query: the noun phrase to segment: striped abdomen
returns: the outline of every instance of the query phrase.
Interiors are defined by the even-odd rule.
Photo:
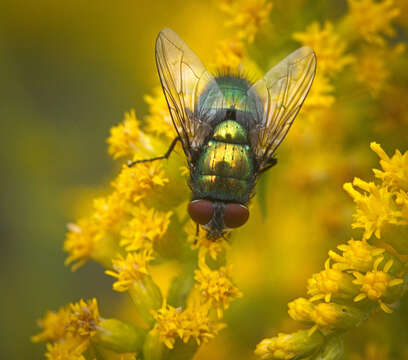
[[[205,146],[198,161],[195,173],[192,175],[193,189],[195,198],[208,198],[218,200],[239,202],[244,204],[248,202],[253,188],[253,182],[254,168],[253,159],[248,140],[247,132],[239,123],[234,120],[225,120],[218,124],[214,131],[211,139]]]

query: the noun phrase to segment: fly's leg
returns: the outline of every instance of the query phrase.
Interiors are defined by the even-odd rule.
[[[268,162],[266,166],[264,168],[260,169],[259,174],[260,174],[268,170],[277,164],[277,159],[275,158],[271,158]]]
[[[193,245],[196,245],[199,237],[199,225],[197,222],[196,227],[196,231],[194,243]]]
[[[133,161],[129,161],[127,165],[130,167],[134,166],[135,164],[147,162],[151,162],[153,161],[167,159],[170,155],[174,149],[176,144],[180,139],[181,141],[180,137],[176,137],[172,142],[169,147],[166,153],[162,156],[152,158],[148,159],[139,160]]]

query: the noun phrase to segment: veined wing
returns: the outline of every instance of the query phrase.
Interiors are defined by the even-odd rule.
[[[270,70],[264,77],[253,85],[248,91],[255,92],[261,101],[262,105],[257,104],[257,124],[250,131],[250,140],[258,162],[260,170],[267,165],[277,148],[284,138],[300,109],[306,97],[314,79],[316,67],[316,57],[312,48],[308,47],[302,47],[295,51]]]
[[[173,123],[182,142],[183,148],[189,162],[191,161],[191,150],[196,150],[200,148],[205,138],[211,129],[205,121],[205,114],[201,114],[198,108],[198,100],[200,95],[211,82],[215,83],[214,78],[209,73],[197,56],[174,31],[166,28],[159,33],[156,42],[156,63],[163,90],[169,107]]]

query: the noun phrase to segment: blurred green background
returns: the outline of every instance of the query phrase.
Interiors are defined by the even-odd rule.
[[[105,142],[111,127],[121,121],[125,111],[134,108],[140,119],[147,113],[147,106],[143,99],[158,83],[154,59],[154,40],[162,27],[171,27],[202,57],[212,52],[215,38],[223,38],[225,18],[212,1],[97,1],[13,1],[1,0],[0,5],[0,236],[0,280],[3,287],[0,298],[0,359],[43,359],[44,346],[30,343],[29,338],[38,331],[36,321],[49,309],[57,310],[61,305],[82,298],[97,297],[104,317],[113,316],[124,296],[111,291],[112,280],[102,274],[101,267],[91,262],[74,274],[64,266],[65,254],[61,251],[67,222],[75,220],[92,207],[92,198],[105,190],[118,167],[108,156]],[[309,188],[289,172],[305,161],[301,158],[295,158],[296,140],[288,145],[290,156],[283,149],[280,176],[269,185],[278,189],[281,184],[296,188],[282,213],[288,220],[272,218],[269,222],[270,237],[274,237],[264,253],[276,255],[273,271],[267,272],[269,264],[257,265],[258,248],[251,246],[250,231],[244,230],[233,251],[248,259],[248,264],[237,266],[237,274],[251,292],[227,314],[229,342],[217,338],[212,349],[219,349],[218,358],[227,353],[230,359],[244,351],[250,351],[262,337],[276,333],[285,322],[287,301],[303,294],[308,276],[320,269],[329,249],[349,239],[352,204],[340,186],[355,175],[368,179],[378,159],[368,148],[369,141],[376,140],[391,154],[396,146],[405,152],[408,126],[405,114],[394,123],[390,112],[385,128],[372,123],[375,102],[384,113],[394,107],[368,99],[366,94],[361,101],[369,110],[360,114],[361,103],[359,98],[343,112],[344,123],[322,126],[331,137],[327,142],[344,150],[344,162],[351,163],[339,176],[317,181]],[[334,20],[344,14],[347,2],[338,0],[309,2],[300,0],[275,1],[270,38],[263,36],[251,54],[263,68],[268,68],[271,56],[263,56],[259,49],[267,49],[271,42],[285,55],[296,46],[289,31],[300,31],[313,21]],[[402,304],[396,316],[388,317],[380,314],[361,329],[369,339],[380,339],[392,349],[404,346],[408,338],[406,320],[408,305]],[[307,223],[312,210],[317,212],[311,225],[300,228],[289,217],[294,206]],[[270,212],[278,215],[287,195],[277,191]],[[354,341],[355,332],[347,335],[347,346],[354,343],[356,352],[361,354],[364,344]],[[394,98],[396,112],[408,113],[399,106],[408,98],[406,90],[400,99]],[[337,214],[337,197],[348,206],[348,212]],[[406,89],[406,71],[399,77],[399,87]],[[347,134],[336,143],[337,126]],[[325,202],[312,202],[322,193],[327,197]],[[312,226],[325,221],[329,222],[318,230]],[[330,195],[334,191],[338,192],[331,204]],[[325,217],[333,209],[334,219]],[[352,121],[356,129],[347,130]],[[260,285],[275,284],[266,289]],[[297,237],[304,237],[299,246]]]

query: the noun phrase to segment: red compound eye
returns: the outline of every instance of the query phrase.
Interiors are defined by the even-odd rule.
[[[214,210],[212,202],[205,200],[194,200],[189,203],[188,208],[188,212],[191,218],[197,223],[203,225],[205,225],[209,223],[214,213]]]
[[[225,208],[224,215],[224,221],[225,225],[229,228],[234,228],[239,227],[246,223],[249,217],[249,212],[247,207],[241,204],[227,204]]]

